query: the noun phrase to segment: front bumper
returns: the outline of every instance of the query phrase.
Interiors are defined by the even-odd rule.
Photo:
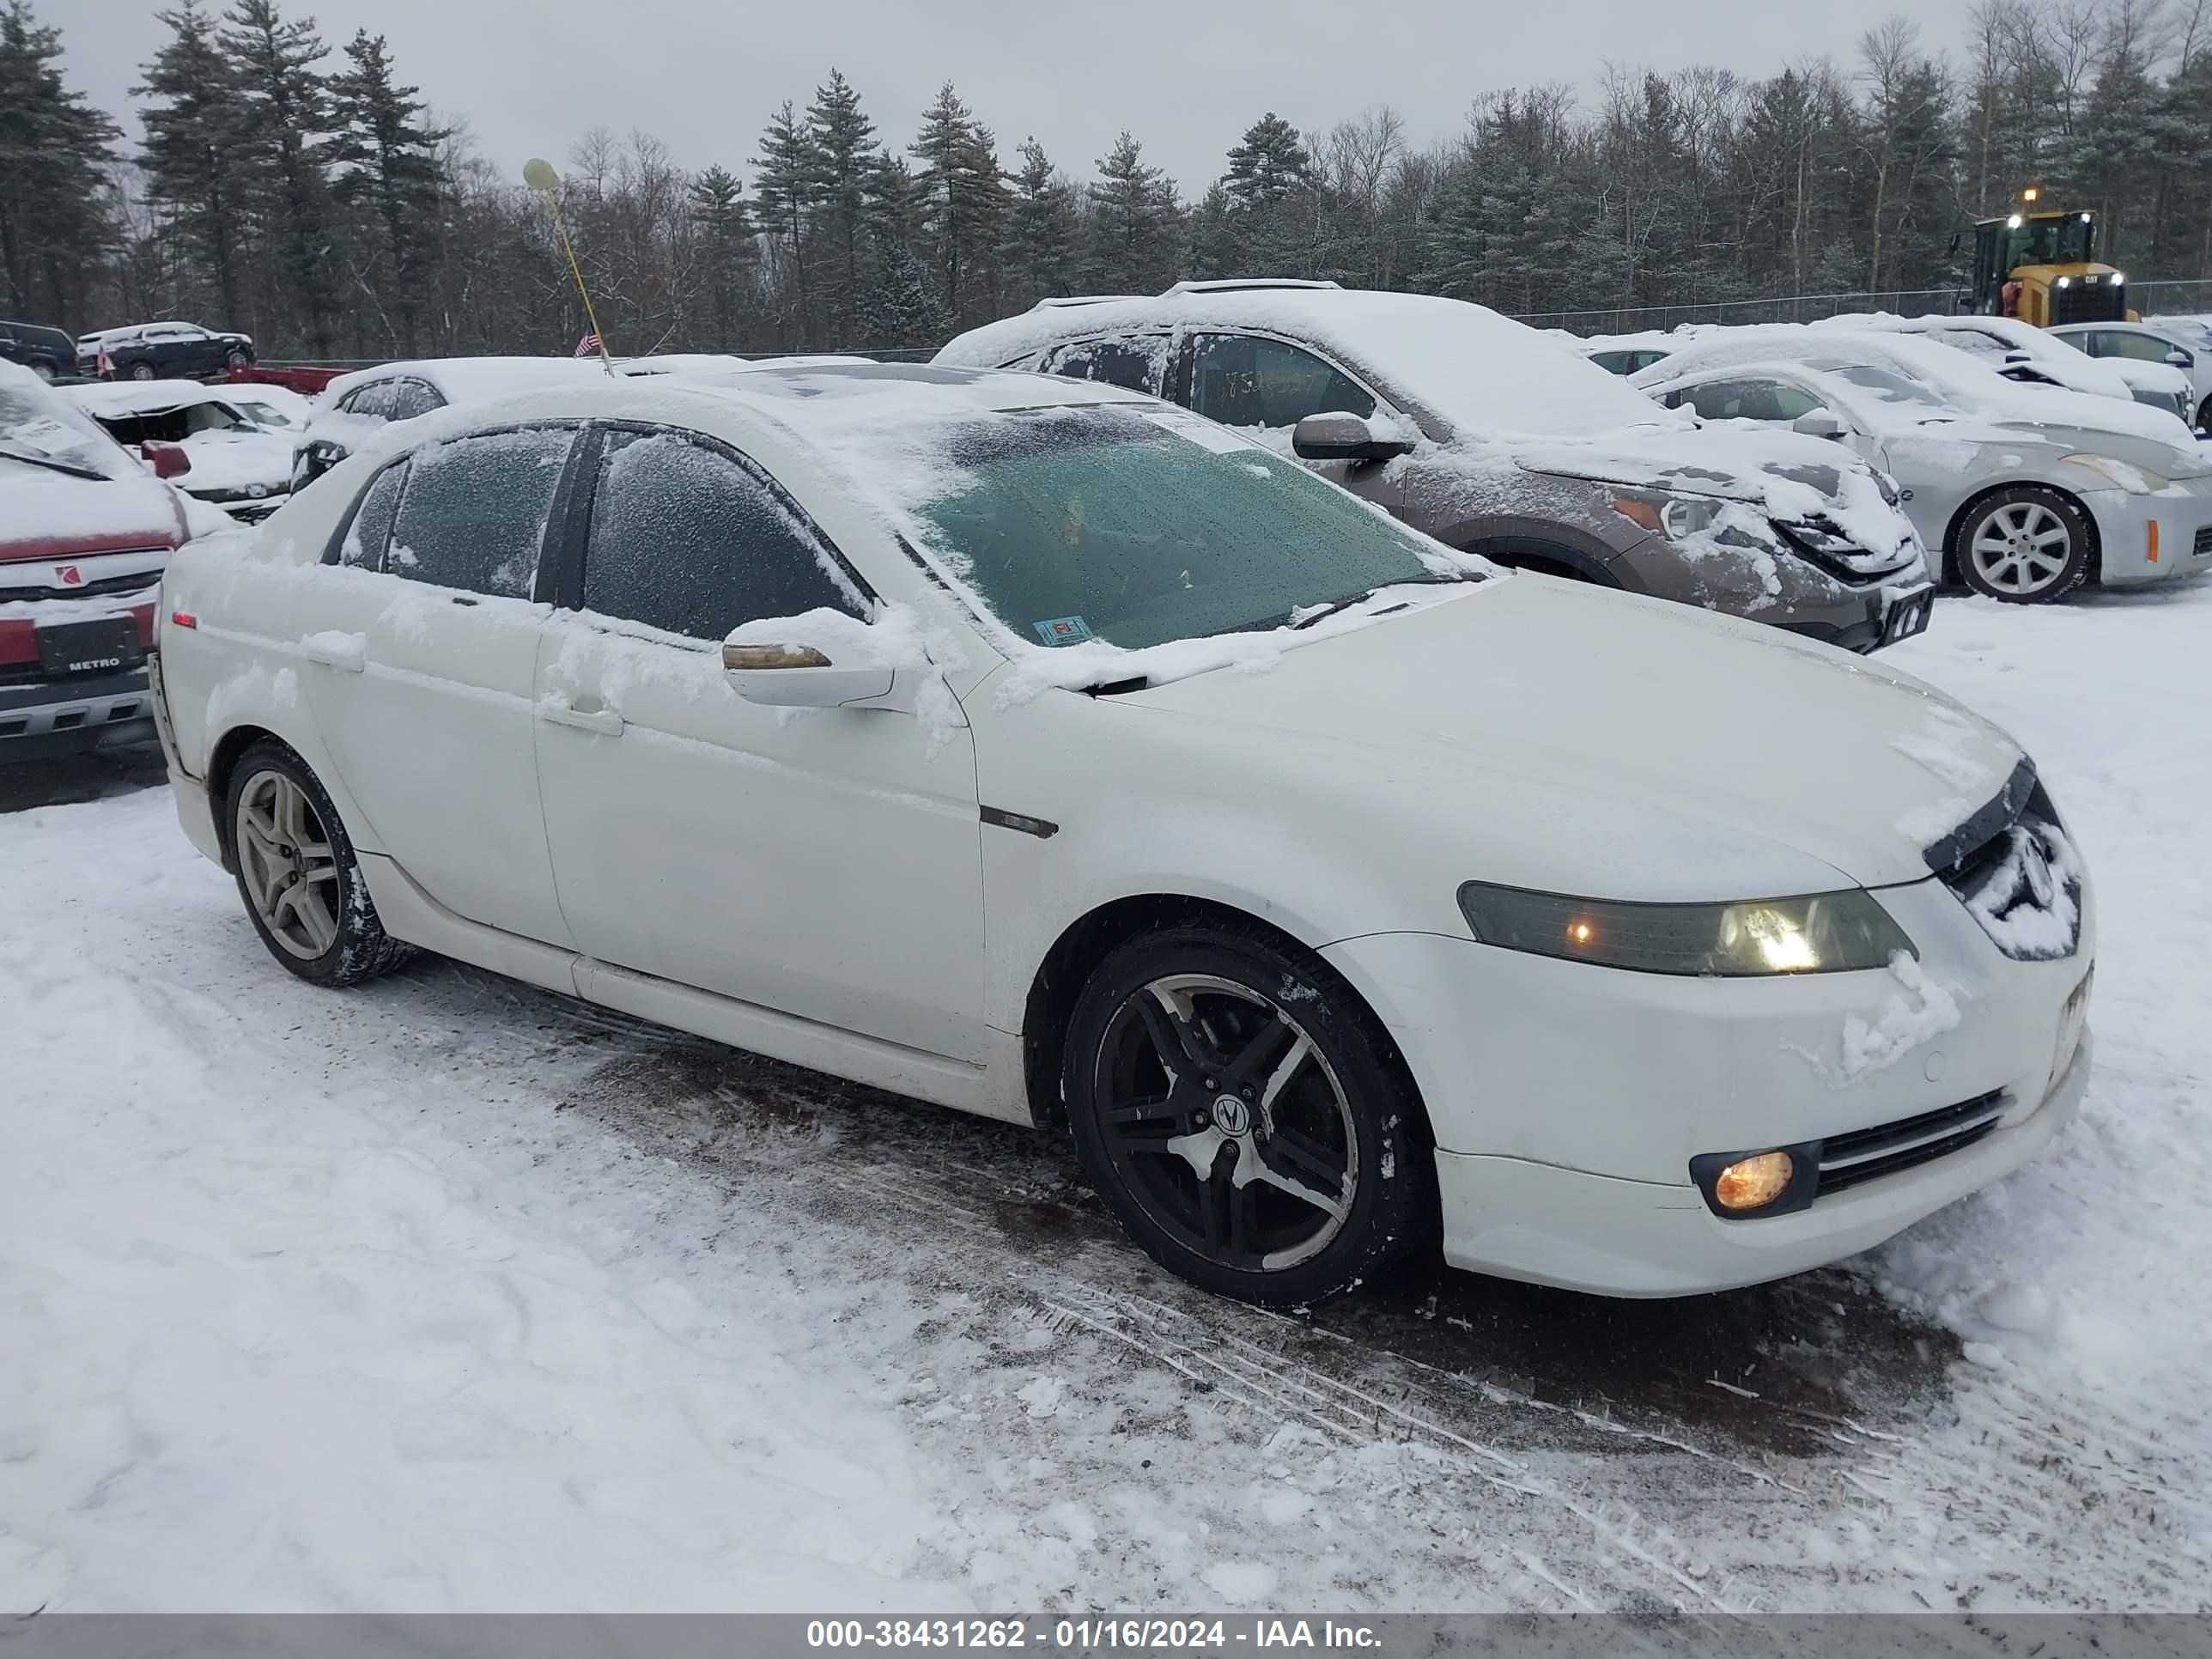
[[[151,741],[156,736],[147,671],[142,667],[96,677],[0,687],[0,763],[36,759]]]
[[[1447,1261],[1455,1267],[1580,1291],[1626,1297],[1662,1297],[1711,1292],[1778,1279],[1831,1263],[1873,1248],[1920,1218],[1994,1182],[2033,1158],[2076,1115],[2092,1066],[2092,1040],[2085,1035],[2068,1069],[2039,1099],[2014,1102],[1993,1131],[1962,1151],[1828,1197],[1800,1212],[1765,1218],[1723,1219],[1712,1214],[1694,1188],[1626,1181],[1505,1157],[1436,1153]]]
[[[2054,1090],[2069,1001],[2095,960],[2094,892],[2084,886],[2081,933],[2073,954],[2044,962],[2006,958],[1952,891],[1935,878],[1880,890],[1881,901],[1918,948],[1921,972],[1948,1000],[1954,1019],[1885,969],[1771,978],[1702,979],[1627,972],[1499,949],[1441,933],[1371,934],[1334,943],[1322,951],[1390,1030],[1422,1093],[1436,1140],[1448,1261],[1464,1267],[1620,1295],[1676,1295],[1781,1276],[1858,1251],[2028,1158],[2062,1120],[2085,1072],[2077,1060]],[[1996,1128],[1972,1144],[1830,1194],[1798,1213],[1723,1218],[1711,1213],[1690,1176],[1692,1158],[1807,1144],[1895,1125],[1993,1095],[2005,1102]]]
[[[2100,547],[2099,581],[2108,586],[2134,586],[2190,577],[2212,570],[2212,477],[2185,480],[2156,494],[2139,495],[2116,489],[2089,491],[2083,496],[2096,521]]]

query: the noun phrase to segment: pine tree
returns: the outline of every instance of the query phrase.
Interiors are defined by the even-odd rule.
[[[857,91],[833,67],[828,84],[818,88],[806,114],[806,131],[813,169],[811,180],[832,264],[827,313],[832,331],[841,337],[850,332],[864,277],[864,235],[880,148],[874,137],[874,124],[862,112]]]
[[[1025,138],[1018,153],[1022,165],[1013,177],[1000,256],[1011,304],[1024,308],[1042,297],[1068,294],[1076,277],[1080,228],[1074,186],[1061,176],[1043,149],[1033,137]]]
[[[421,299],[418,268],[441,197],[436,148],[452,136],[451,130],[428,125],[416,87],[396,84],[385,38],[360,30],[345,48],[349,67],[330,78],[330,117],[335,133],[327,154],[337,170],[332,190],[342,204],[369,215],[377,227],[386,287],[391,292],[398,348],[404,356],[416,355]]]
[[[9,0],[0,10],[0,276],[11,315],[53,317],[73,331],[84,324],[92,264],[105,238],[102,170],[112,160],[115,125],[66,86],[57,66],[63,54],[58,30],[38,25],[26,0]]]
[[[329,182],[325,166],[324,143],[331,128],[328,82],[313,66],[329,54],[311,19],[286,21],[273,0],[235,0],[217,40],[232,64],[241,105],[239,116],[241,140],[257,162],[260,211],[273,233],[275,263],[301,313],[301,322],[316,355],[329,356],[337,301],[330,264]]]
[[[175,7],[155,14],[171,36],[145,67],[134,94],[151,100],[142,113],[146,138],[140,155],[153,195],[173,218],[189,251],[197,255],[211,284],[222,326],[237,326],[242,317],[240,276],[243,216],[254,165],[243,143],[237,70],[218,46],[214,19],[198,9],[199,0],[180,0]]]
[[[1099,177],[1090,187],[1092,211],[1090,278],[1099,290],[1111,292],[1154,292],[1164,287],[1180,261],[1176,242],[1181,222],[1173,184],[1160,169],[1144,164],[1140,143],[1125,129],[1108,155],[1098,161]]]
[[[705,271],[706,311],[712,322],[714,345],[725,350],[737,346],[756,258],[752,231],[739,178],[726,168],[714,164],[690,181],[686,192],[686,216],[697,232]]]
[[[784,317],[787,343],[806,344],[816,339],[817,307],[811,278],[808,224],[819,200],[818,179],[822,171],[810,131],[787,99],[771,118],[752,162],[759,222],[779,270],[775,274],[787,279],[793,309]]]
[[[1005,175],[997,158],[994,134],[973,117],[948,81],[928,112],[911,153],[923,161],[920,181],[926,206],[926,223],[946,311],[957,325],[969,320],[977,309],[971,297],[973,266],[985,266],[984,301],[996,300],[997,274],[988,256],[1000,240],[1008,205]]]

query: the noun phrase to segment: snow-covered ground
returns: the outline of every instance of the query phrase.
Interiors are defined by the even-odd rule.
[[[1301,1322],[1209,1299],[1163,1277],[1122,1243],[1050,1139],[905,1103],[664,1033],[435,960],[351,994],[311,990],[266,959],[227,878],[187,848],[160,787],[121,790],[104,770],[78,801],[0,815],[0,1618],[36,1609],[1127,1607],[2192,1608],[2212,1600],[2212,1034],[2204,956],[2212,921],[2212,739],[2205,730],[2212,585],[2023,611],[1954,599],[1896,659],[2004,721],[2036,754],[2099,883],[2098,1072],[2081,1121],[2043,1160],[1848,1268],[1696,1303],[1620,1304],[1452,1275],[1422,1275]]]

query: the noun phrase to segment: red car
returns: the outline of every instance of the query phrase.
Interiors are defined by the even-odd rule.
[[[153,739],[155,730],[147,663],[162,574],[171,553],[191,536],[185,507],[172,487],[27,370],[0,363],[0,763]],[[189,465],[180,451],[153,446],[153,466],[164,477]]]

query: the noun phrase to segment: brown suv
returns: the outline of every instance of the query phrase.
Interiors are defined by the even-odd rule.
[[[1057,300],[957,337],[936,356],[939,364],[1024,368],[1112,383],[1164,398],[1284,451],[1441,541],[1508,563],[1739,614],[1855,651],[1868,652],[1924,629],[1933,596],[1923,549],[1888,480],[1832,442],[1733,426],[1707,427],[1659,407],[1562,343],[1475,305],[1433,296],[1340,289],[1333,283],[1261,280],[1180,283],[1159,296]]]

